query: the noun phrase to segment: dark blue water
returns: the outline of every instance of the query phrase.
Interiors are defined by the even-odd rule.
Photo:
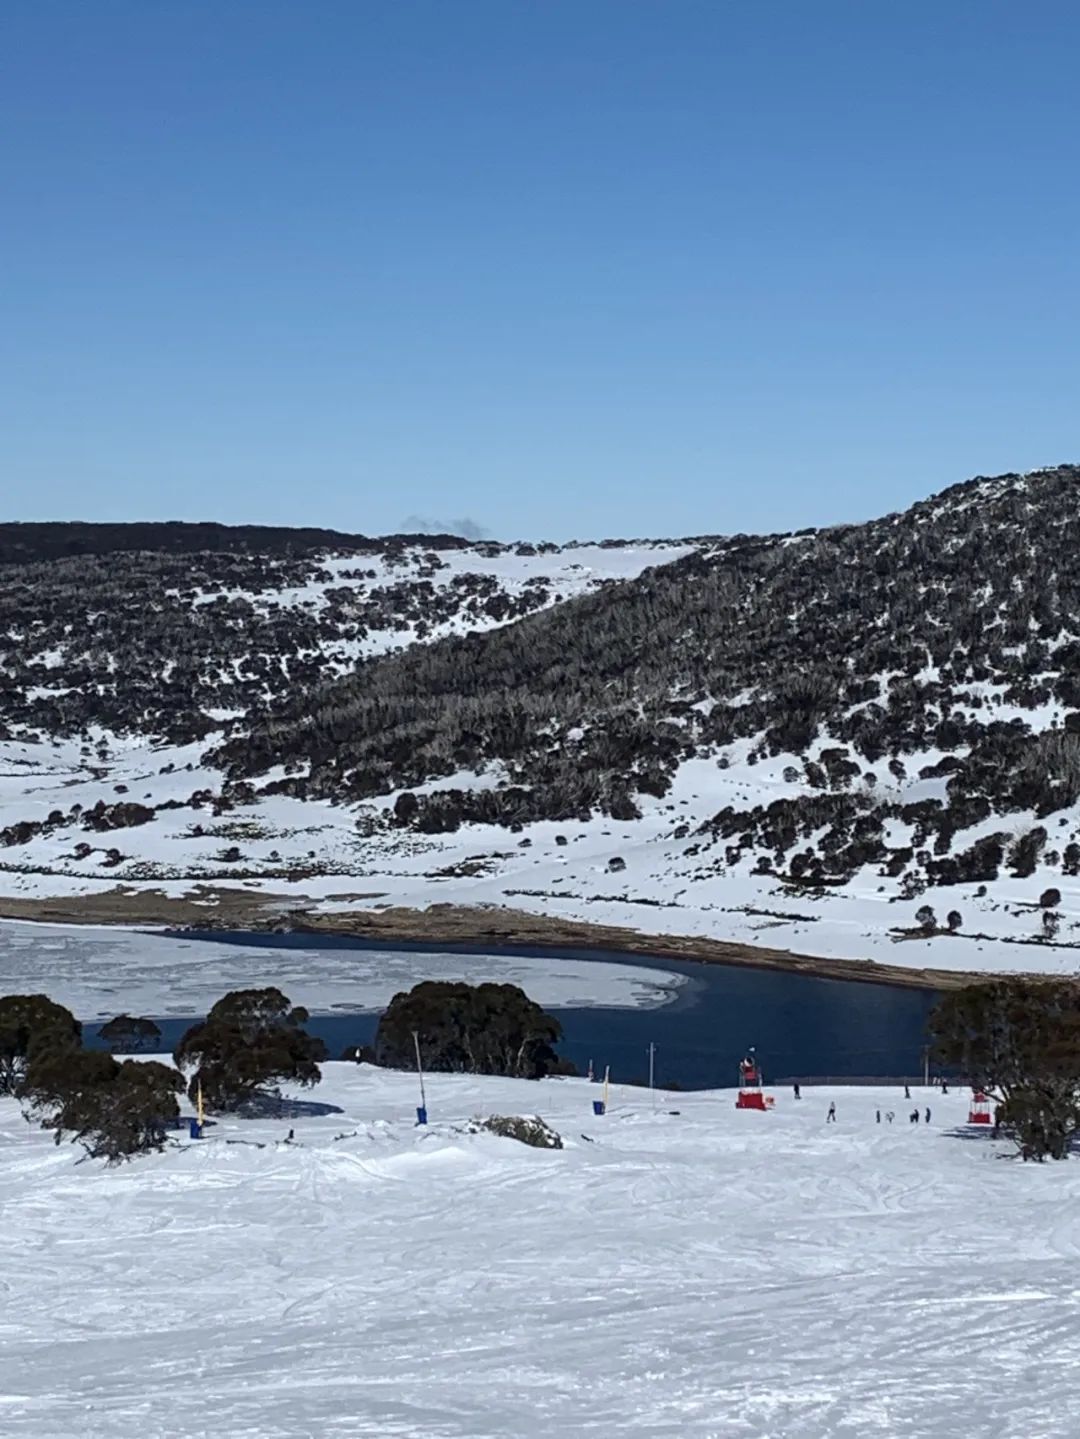
[[[622,1082],[644,1081],[648,1074],[648,1044],[656,1044],[656,1083],[691,1088],[726,1086],[737,1082],[737,1064],[749,1045],[756,1046],[767,1080],[785,1077],[895,1077],[921,1074],[926,1018],[935,998],[933,991],[811,977],[790,972],[715,965],[585,950],[368,942],[343,936],[210,933],[184,936],[267,948],[341,948],[361,951],[527,955],[549,958],[552,962],[601,960],[683,975],[685,981],[675,1001],[656,1009],[553,1009],[565,1035],[559,1050],[584,1071],[591,1060],[598,1070],[610,1064],[613,1079]],[[326,1042],[333,1058],[347,1046],[371,1042],[379,1018],[374,1013],[313,1015],[307,1028]],[[171,1049],[193,1019],[157,1018],[165,1048]],[[274,984],[273,957],[268,954],[264,983]],[[86,1026],[86,1043],[95,1044],[97,1026]]]

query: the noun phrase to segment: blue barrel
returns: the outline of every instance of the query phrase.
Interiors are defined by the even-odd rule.
[[[418,1126],[426,1125],[428,1121],[426,1107],[422,1106],[418,1106],[416,1110]]]
[[[597,1116],[601,1116],[605,1114],[606,1107],[604,1101],[600,1100],[593,1100],[593,1113]]]
[[[202,1128],[197,1118],[191,1118],[189,1122],[189,1131],[191,1139],[198,1139],[202,1137]]]

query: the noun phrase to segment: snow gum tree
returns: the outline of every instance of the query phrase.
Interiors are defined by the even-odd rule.
[[[0,1094],[17,1094],[31,1058],[49,1051],[72,1051],[81,1045],[81,1025],[69,1011],[42,994],[27,995],[10,995],[0,998]]]
[[[1002,1119],[1013,1134],[1024,1159],[1065,1158],[1080,1124],[1080,986],[1070,980],[1010,978],[967,986],[942,997],[929,1019],[935,1057],[943,1064],[959,1068],[974,1086],[983,1088],[1002,1107]]]
[[[414,1031],[419,1038],[424,1067],[432,1070],[537,1078],[566,1069],[553,1048],[561,1038],[561,1025],[515,985],[489,983],[473,986],[459,982],[425,981],[395,996],[379,1021],[374,1044],[376,1063],[390,1068],[411,1068],[415,1063]]]
[[[157,1024],[147,1018],[120,1014],[100,1027],[99,1036],[113,1052],[132,1053],[151,1049],[161,1040],[161,1030]]]
[[[207,1018],[185,1032],[174,1053],[174,1061],[189,1077],[188,1092],[193,1101],[200,1087],[205,1104],[210,1110],[227,1111],[241,1108],[260,1094],[276,1093],[282,1081],[310,1087],[321,1080],[320,1062],[328,1058],[325,1044],[302,1028],[309,1018],[306,1008],[294,1007],[280,990],[272,988],[231,992],[213,1006]]]
[[[28,1066],[19,1094],[27,1111],[56,1133],[57,1144],[67,1132],[93,1157],[103,1157],[111,1163],[162,1146],[168,1125],[179,1117],[177,1094],[183,1090],[183,1077],[178,1071],[154,1061],[118,1061],[105,1051],[52,1049],[35,1054]]]

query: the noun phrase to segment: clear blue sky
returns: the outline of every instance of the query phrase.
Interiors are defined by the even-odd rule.
[[[0,22],[4,72],[0,93],[0,452],[3,518],[205,518],[391,531],[408,515],[470,516],[498,536],[644,535],[783,529],[885,513],[966,476],[1080,458],[1080,4],[1063,0],[214,0],[7,0]]]

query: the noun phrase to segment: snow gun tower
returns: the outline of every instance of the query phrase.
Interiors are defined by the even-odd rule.
[[[752,1110],[765,1111],[772,1107],[772,1098],[764,1094],[762,1087],[762,1076],[760,1066],[756,1056],[755,1049],[751,1047],[739,1065],[739,1087],[735,1108],[742,1110]]]
[[[968,1124],[990,1125],[991,1121],[990,1101],[985,1092],[980,1089],[973,1089],[968,1118]]]

